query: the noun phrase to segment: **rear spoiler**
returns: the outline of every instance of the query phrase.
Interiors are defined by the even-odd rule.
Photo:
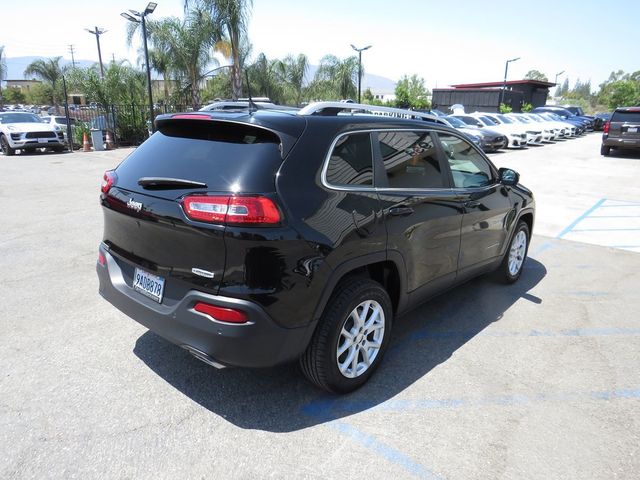
[[[281,157],[284,159],[294,145],[298,141],[298,136],[291,135],[262,125],[256,122],[254,117],[250,117],[250,121],[246,121],[230,118],[221,118],[218,116],[213,116],[208,112],[200,112],[158,115],[154,121],[156,129],[162,132],[163,128],[175,122],[209,122],[212,128],[217,124],[236,125],[248,128],[260,129],[273,134],[280,140],[280,149]]]

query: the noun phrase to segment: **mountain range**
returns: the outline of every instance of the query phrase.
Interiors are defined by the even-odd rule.
[[[43,57],[29,56],[18,57],[6,58],[7,72],[5,80],[16,80],[25,79],[23,72],[29,64]],[[392,80],[383,76],[373,74],[365,73],[362,82],[362,90],[369,88],[375,93],[393,93],[395,89],[395,82]],[[76,60],[75,65],[84,68],[92,66],[96,62],[87,60]],[[306,77],[309,80],[313,78],[318,67],[317,65],[310,65]],[[62,58],[61,63],[62,66],[71,65],[71,60]],[[158,79],[162,78],[152,72],[153,79]]]

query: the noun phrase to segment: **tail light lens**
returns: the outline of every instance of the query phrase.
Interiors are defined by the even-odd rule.
[[[109,193],[108,192],[115,182],[117,178],[117,176],[113,170],[109,170],[104,173],[103,178],[101,185],[101,192],[105,194]]]
[[[244,311],[236,309],[219,307],[202,302],[199,302],[194,305],[194,310],[198,312],[209,316],[215,320],[228,323],[236,323],[234,324],[246,323],[248,319],[247,315]]]
[[[606,121],[603,128],[603,133],[609,133],[610,123],[610,121]]]
[[[278,224],[281,220],[280,212],[274,202],[270,198],[259,196],[186,196],[182,202],[183,210],[189,219],[212,223],[250,225],[271,225]]]
[[[106,257],[103,252],[99,251],[98,256],[98,262],[102,267],[106,266]]]

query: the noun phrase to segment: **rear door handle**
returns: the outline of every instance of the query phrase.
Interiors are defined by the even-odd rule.
[[[413,213],[414,213],[414,209],[410,207],[393,207],[389,209],[389,214],[395,216],[407,216]]]
[[[481,205],[481,202],[475,201],[472,200],[465,203],[465,207],[471,208],[475,208]]]

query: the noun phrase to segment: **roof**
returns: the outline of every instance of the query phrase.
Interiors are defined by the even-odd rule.
[[[508,86],[521,85],[531,85],[540,87],[544,87],[548,88],[556,85],[557,83],[534,80],[526,79],[521,80],[517,80],[507,81],[506,84]],[[452,87],[458,89],[477,88],[500,87],[506,83],[502,81],[496,82],[489,82],[477,83],[461,84],[451,85]]]

